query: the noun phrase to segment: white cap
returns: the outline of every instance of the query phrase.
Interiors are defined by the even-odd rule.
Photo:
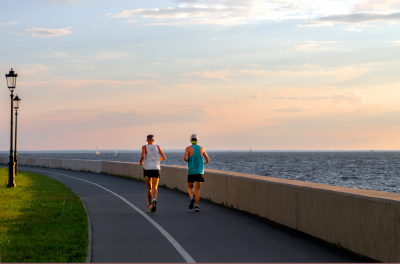
[[[198,138],[196,134],[192,134],[190,138],[190,141],[192,141],[192,139],[196,139],[197,142]]]

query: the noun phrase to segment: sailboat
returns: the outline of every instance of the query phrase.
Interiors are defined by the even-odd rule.
[[[115,151],[114,157],[117,156],[118,156],[117,147]]]
[[[100,155],[100,151],[99,153],[98,149],[96,145],[96,155]]]

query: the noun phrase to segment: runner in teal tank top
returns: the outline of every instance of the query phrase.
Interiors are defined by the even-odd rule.
[[[204,166],[202,157],[201,152],[200,153],[201,147],[198,145],[194,145],[190,146],[193,148],[193,155],[189,157],[188,158],[188,175],[203,174],[204,174]]]
[[[190,138],[192,145],[187,147],[185,151],[184,159],[188,164],[188,192],[190,199],[189,209],[193,209],[193,206],[196,212],[200,211],[199,207],[200,193],[200,187],[202,182],[204,182],[204,165],[210,162],[210,160],[206,152],[205,148],[198,145],[198,138],[196,134],[193,134]],[[203,164],[203,156],[206,162]],[[195,187],[195,192],[193,192],[193,187]],[[194,206],[194,202],[196,205]]]

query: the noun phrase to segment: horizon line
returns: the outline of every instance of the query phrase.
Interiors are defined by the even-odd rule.
[[[280,149],[282,150],[277,149],[273,150],[259,149],[253,150],[255,149],[208,149],[207,152],[353,152],[395,152],[400,150],[378,149],[348,149],[350,150],[340,149],[336,150],[332,149],[290,149],[292,150],[286,149]],[[56,152],[91,153],[91,152],[95,153],[97,149],[74,149],[70,150],[63,149],[59,150],[18,150],[18,152]],[[142,149],[122,149],[116,151],[120,152],[140,152]],[[106,152],[110,152],[114,153],[116,149],[98,149],[99,151]],[[184,151],[184,149],[164,149],[165,152],[172,151],[176,152],[177,151]],[[9,153],[9,150],[0,150],[0,153]]]

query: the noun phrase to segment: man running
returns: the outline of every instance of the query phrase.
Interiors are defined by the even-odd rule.
[[[200,187],[202,182],[204,182],[204,165],[210,162],[209,158],[204,147],[197,145],[198,141],[198,138],[196,134],[192,134],[190,138],[192,145],[187,147],[185,151],[184,158],[185,161],[188,162],[188,191],[190,199],[189,210],[195,208],[195,213],[200,211],[199,207],[200,193]],[[193,190],[194,182],[195,184],[195,196]],[[205,163],[203,163],[203,156],[205,159]],[[196,204],[194,207],[194,203]]]
[[[159,180],[161,174],[160,161],[166,160],[166,158],[160,146],[154,143],[154,135],[147,135],[147,145],[142,145],[142,152],[140,161],[140,165],[143,165],[145,182],[146,183],[147,191],[148,204],[147,208],[149,212],[155,212],[157,203],[156,198],[157,200],[157,191]]]

